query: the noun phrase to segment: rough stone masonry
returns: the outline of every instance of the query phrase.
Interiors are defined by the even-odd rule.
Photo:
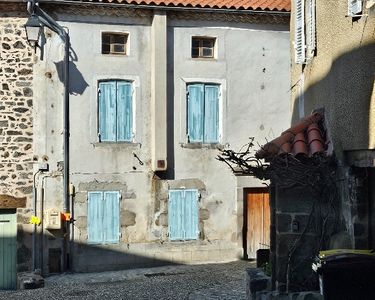
[[[25,5],[2,3],[0,7],[0,195],[6,195],[16,197],[27,197],[26,207],[31,207],[32,195],[33,155],[32,149],[33,135],[33,123],[32,119],[33,95],[32,85],[33,75],[33,55],[31,47],[27,44],[24,26],[27,18]],[[18,234],[18,249],[17,253],[18,271],[25,270],[30,267],[31,251],[27,248],[32,228],[28,223],[31,210],[26,208],[17,208]]]

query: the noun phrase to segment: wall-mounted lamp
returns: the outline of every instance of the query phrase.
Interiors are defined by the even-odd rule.
[[[34,48],[37,46],[40,35],[43,27],[38,17],[34,14],[32,14],[28,19],[25,25],[24,26],[26,31],[27,39],[28,43]]]

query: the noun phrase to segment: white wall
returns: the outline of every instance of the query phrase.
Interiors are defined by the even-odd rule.
[[[248,137],[253,136],[261,143],[278,135],[289,126],[289,35],[285,26],[234,24],[215,21],[200,22],[168,20],[167,36],[168,46],[168,105],[174,109],[173,119],[170,114],[166,121],[170,132],[172,126],[173,135],[168,137],[168,159],[173,161],[165,180],[161,180],[152,172],[151,161],[151,63],[151,20],[147,18],[80,16],[78,20],[70,16],[62,16],[69,30],[74,58],[71,70],[72,92],[79,92],[70,96],[70,179],[76,188],[74,211],[76,252],[75,261],[78,270],[88,270],[123,267],[133,260],[142,263],[142,257],[153,260],[164,259],[171,261],[209,261],[221,259],[232,259],[241,252],[241,227],[238,221],[242,216],[242,187],[261,186],[259,181],[249,181],[249,186],[241,182],[239,190],[236,179],[227,167],[215,159],[219,151],[214,147],[195,148],[185,144],[186,99],[186,82],[192,80],[216,82],[221,85],[222,97],[221,101],[222,145],[237,149],[248,142]],[[62,160],[62,110],[63,88],[59,80],[54,62],[61,61],[63,53],[59,38],[53,35],[46,42],[44,61],[36,63],[34,84],[35,98],[35,121],[34,134],[35,154],[40,162],[45,156],[50,164],[50,175],[55,177],[47,180],[46,200],[45,207],[62,209],[61,177],[56,163]],[[135,88],[136,143],[99,143],[97,139],[97,80],[106,78],[133,79]],[[168,188],[184,186],[203,190],[199,208],[208,212],[209,218],[201,221],[204,229],[204,239],[199,241],[174,243],[168,241],[166,225],[155,224],[160,215],[167,212],[166,196]],[[135,214],[135,224],[122,224],[120,244],[83,250],[87,241],[87,191],[96,189],[120,190],[122,195],[121,206],[121,219]],[[129,55],[125,57],[101,55],[101,31],[116,31],[129,33]],[[217,59],[208,61],[192,59],[189,54],[192,35],[213,36],[217,38]],[[60,239],[46,241],[46,256],[49,247],[59,247]],[[133,153],[137,155],[144,164],[140,165]],[[47,72],[51,73],[51,78],[44,77]],[[130,254],[138,258],[123,257]]]

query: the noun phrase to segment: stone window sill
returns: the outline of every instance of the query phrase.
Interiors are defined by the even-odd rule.
[[[211,149],[220,150],[224,148],[224,145],[223,145],[219,143],[213,143],[209,144],[201,143],[180,143],[180,144],[182,148],[191,149]]]
[[[115,148],[127,148],[136,149],[141,148],[141,143],[137,142],[95,142],[91,144],[95,147],[104,148],[108,147]]]

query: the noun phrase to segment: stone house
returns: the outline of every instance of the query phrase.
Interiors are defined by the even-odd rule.
[[[293,126],[278,137],[265,145],[257,153],[258,158],[266,159],[270,163],[271,193],[271,260],[274,267],[272,276],[274,289],[285,290],[317,289],[317,277],[311,269],[311,264],[320,250],[341,248],[346,249],[375,249],[374,194],[375,171],[374,148],[375,125],[374,118],[375,93],[374,88],[375,37],[374,39],[375,17],[374,1],[343,1],[297,0],[292,3],[291,18],[291,44],[292,70],[291,74],[292,118]]]
[[[260,196],[265,201],[267,193],[261,181],[248,177],[236,177],[216,160],[218,149],[229,147],[238,148],[247,143],[249,128],[258,141],[275,138],[289,123],[290,54],[289,49],[289,0],[226,2],[157,1],[149,4],[126,1],[40,1],[39,7],[51,16],[68,32],[71,43],[69,61],[69,153],[63,142],[64,44],[56,33],[45,28],[35,52],[27,43],[24,28],[28,15],[25,2],[0,1],[1,77],[0,129],[1,139],[0,201],[1,217],[7,220],[10,244],[0,255],[10,255],[9,276],[0,288],[14,287],[16,272],[39,269],[45,274],[60,272],[68,269],[79,272],[108,270],[173,263],[189,263],[223,261],[252,256],[260,243],[269,243],[265,233],[254,242],[249,226],[254,226],[253,212],[249,212],[249,199]],[[69,191],[64,185],[64,155],[68,154],[69,170]],[[258,231],[268,227],[263,222]]]

